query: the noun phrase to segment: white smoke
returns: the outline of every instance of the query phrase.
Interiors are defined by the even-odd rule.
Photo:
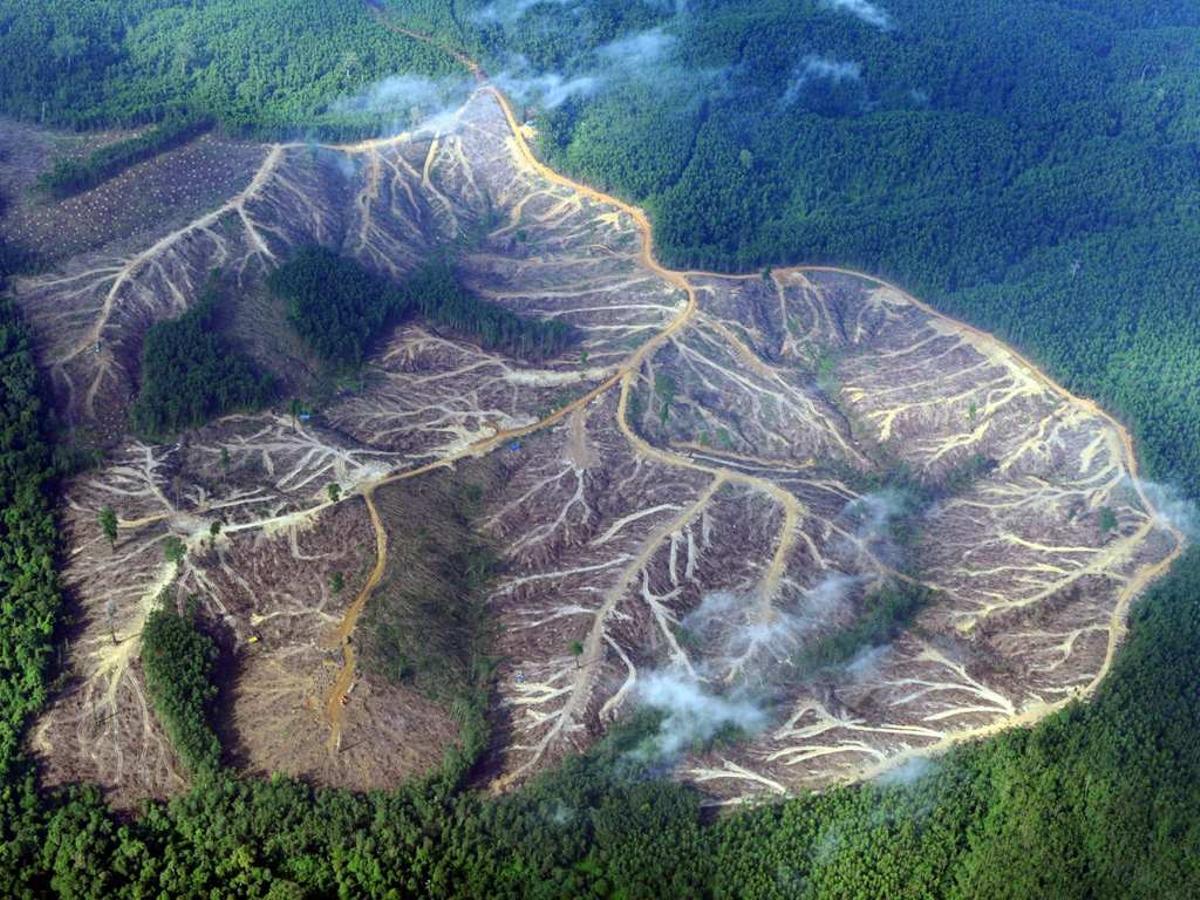
[[[890,14],[885,10],[867,0],[823,0],[824,5],[832,9],[848,13],[868,24],[885,31],[893,26]]]
[[[890,538],[890,526],[893,520],[903,512],[905,507],[905,497],[900,491],[889,488],[865,495],[853,501],[846,506],[844,511],[858,520],[855,535],[857,539],[865,544],[887,543]]]
[[[493,81],[503,90],[519,102],[549,108],[557,107],[570,98],[592,96],[620,82],[653,80],[657,83],[672,80],[676,73],[667,60],[679,41],[658,27],[622,37],[600,47],[586,57],[576,58],[574,75],[535,71],[527,58],[518,54],[511,55],[504,70],[493,77]]]
[[[522,104],[535,104],[543,108],[555,108],[570,98],[591,96],[599,91],[603,83],[602,79],[595,75],[581,75],[569,78],[556,73],[521,74],[528,70],[522,65],[515,69],[502,72],[493,77],[492,81],[507,94]]]
[[[598,49],[597,54],[608,66],[629,72],[636,72],[648,65],[657,65],[674,50],[679,40],[659,27],[616,39]]]
[[[925,757],[914,757],[901,764],[886,770],[875,779],[875,783],[880,786],[908,786],[932,773],[936,767],[932,761]]]
[[[758,732],[768,724],[767,714],[758,700],[742,691],[724,695],[716,693],[683,668],[674,667],[650,673],[639,682],[638,697],[644,705],[663,711],[664,716],[654,740],[656,753],[672,758],[697,743],[707,742],[723,729],[731,726],[750,733]]]
[[[563,6],[573,6],[578,0],[495,0],[474,14],[473,18],[479,23],[508,25],[512,24],[524,16],[529,9],[540,4]]]
[[[890,653],[891,649],[887,644],[882,646],[864,647],[842,668],[848,680],[854,683],[860,683],[868,680],[876,674],[882,667]]]
[[[1179,489],[1172,486],[1143,479],[1136,479],[1133,484],[1139,492],[1143,494],[1153,507],[1153,513],[1156,520],[1183,533],[1190,538],[1194,538],[1198,535],[1197,526],[1200,521],[1196,502],[1185,496]]]
[[[655,739],[655,750],[669,757],[699,742],[706,742],[728,725],[752,733],[768,726],[772,690],[794,669],[796,654],[831,624],[848,617],[853,597],[869,587],[870,577],[831,570],[788,605],[763,604],[761,596],[716,590],[704,596],[700,604],[680,621],[681,640],[702,662],[687,666],[677,663],[649,673],[639,681],[635,699],[643,705],[663,711],[665,715]],[[885,490],[858,498],[845,506],[844,514],[853,524],[854,541],[878,554],[889,552],[889,524],[904,508],[903,496],[897,491]],[[863,648],[843,669],[848,679],[866,680],[878,669],[890,648],[884,647]]]
[[[549,818],[555,825],[564,826],[570,824],[576,817],[576,812],[571,808],[567,806],[560,800],[556,800],[553,808],[550,812]]]
[[[386,78],[365,87],[356,95],[336,101],[330,108],[331,112],[342,114],[353,113],[367,114],[385,120],[391,132],[412,128],[440,133],[453,127],[459,110],[465,102],[472,88],[470,81],[464,78],[434,79],[412,75],[398,75]]]
[[[836,60],[811,54],[804,57],[793,70],[791,79],[781,101],[785,105],[789,105],[797,100],[805,86],[815,81],[828,81],[838,83],[861,80],[861,64],[856,62]]]

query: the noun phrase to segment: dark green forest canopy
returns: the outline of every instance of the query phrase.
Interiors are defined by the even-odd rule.
[[[459,284],[450,265],[443,260],[430,260],[397,285],[367,270],[354,261],[323,247],[311,246],[302,249],[269,276],[268,283],[273,293],[287,304],[287,319],[320,358],[334,367],[358,367],[386,327],[418,315],[426,321],[491,350],[499,350],[518,358],[539,360],[556,355],[577,339],[574,329],[560,321],[525,318],[494,303],[477,298]]]
[[[189,771],[195,774],[212,774],[220,763],[220,744],[211,724],[217,689],[211,680],[218,653],[213,640],[197,628],[192,609],[181,614],[168,590],[157,600],[158,606],[148,615],[142,632],[140,657],[145,675],[146,689],[158,719]]]
[[[335,102],[388,75],[401,71],[435,76],[461,74],[461,68],[435,48],[379,27],[361,0],[47,0],[0,0],[0,106],[11,115],[79,128],[158,121],[171,112],[185,111],[215,116],[229,129],[275,133],[321,126],[331,129],[379,128],[377,119],[339,111]]]
[[[542,125],[554,163],[650,205],[663,253],[674,263],[746,268],[772,262],[831,261],[890,275],[944,307],[997,331],[1133,421],[1154,470],[1200,488],[1200,325],[1197,321],[1198,6],[1181,0],[968,1],[880,0],[890,19],[884,29],[820,2],[690,2],[680,18],[672,3],[592,3],[583,17],[555,2],[530,5],[522,23],[471,24],[468,3],[390,3],[408,22],[488,53],[490,68],[510,45],[541,66],[587,67],[587,53],[631,29],[661,26],[678,40],[668,60],[701,79],[633,79],[549,111]],[[1130,641],[1094,702],[955,753],[903,782],[835,790],[701,823],[697,796],[638,761],[635,736],[614,740],[514,795],[494,800],[444,779],[371,796],[221,775],[131,821],[117,821],[89,789],[40,798],[18,749],[22,723],[41,705],[59,599],[54,576],[50,452],[29,335],[11,305],[0,307],[0,762],[0,874],[6,891],[102,896],[147,894],[529,896],[1185,897],[1200,894],[1200,694],[1196,691],[1200,616],[1200,560],[1193,551],[1136,608]],[[0,102],[9,113],[71,125],[158,120],[175,108],[216,113],[226,126],[267,131],[331,122],[329,99],[401,68],[435,74],[455,69],[443,56],[372,29],[366,5],[336,0],[150,2],[146,0],[0,0]],[[456,774],[480,752],[477,740],[457,758]],[[347,51],[369,61],[340,66]]]
[[[201,425],[213,418],[230,412],[255,410],[267,404],[274,396],[274,379],[260,372],[248,356],[237,351],[217,328],[219,289],[214,275],[195,306],[176,319],[156,323],[147,331],[141,354],[139,394],[132,408],[132,419],[135,430],[147,438],[158,438],[172,435],[187,428]]]

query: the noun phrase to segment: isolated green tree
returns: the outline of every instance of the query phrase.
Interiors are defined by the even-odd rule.
[[[110,506],[104,506],[100,511],[98,517],[98,521],[103,534],[114,550],[118,534],[118,521],[116,511]]]
[[[186,546],[182,539],[175,535],[169,535],[164,542],[164,557],[168,562],[172,562],[177,564],[181,563],[186,553]]]

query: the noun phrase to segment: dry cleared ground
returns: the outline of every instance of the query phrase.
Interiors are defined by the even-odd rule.
[[[719,798],[788,792],[869,775],[910,756],[1044,714],[1096,685],[1119,643],[1129,601],[1173,559],[1183,538],[1149,506],[1125,432],[1093,405],[1067,394],[1003,344],[939,315],[892,287],[849,272],[801,268],[739,278],[666,271],[655,263],[642,213],[565,180],[537,164],[502,99],[485,87],[441,130],[342,147],[262,146],[245,181],[216,206],[139,244],[92,251],[17,286],[70,421],[116,436],[136,382],[136,353],[146,326],[187,308],[212,267],[234,274],[254,306],[246,321],[271,321],[261,277],[298,245],[321,242],[398,278],[445,241],[460,240],[459,275],[477,293],[529,316],[567,320],[583,335],[578,348],[536,367],[498,356],[415,323],[397,328],[366,366],[364,391],[334,400],[309,424],[269,415],[224,419],[163,448],[115,438],[110,462],[67,487],[67,586],[80,612],[68,652],[70,683],[41,718],[30,740],[51,782],[84,776],[126,803],[183,783],[143,694],[137,662],[140,625],[162,587],[194,596],[236,659],[225,692],[231,758],[251,772],[290,771],[330,785],[382,786],[429,767],[456,733],[445,704],[367,671],[357,660],[355,628],[369,603],[389,603],[407,508],[419,517],[421,504],[396,488],[489,454],[499,461],[478,518],[481,534],[503,552],[503,571],[486,600],[497,629],[497,787],[513,784],[591,743],[607,725],[643,702],[669,709],[660,740],[682,776]],[[898,638],[814,674],[798,667],[807,649],[854,623],[876,590],[894,584],[924,585],[933,597]],[[95,518],[104,504],[117,508],[123,523],[115,550],[101,539]],[[183,537],[190,550],[178,572],[161,557],[166,534]],[[708,747],[713,723],[739,723],[744,740]],[[918,508],[888,481],[899,473],[926,493]],[[289,343],[248,347],[278,368]],[[336,480],[345,499],[330,503],[325,487]]]

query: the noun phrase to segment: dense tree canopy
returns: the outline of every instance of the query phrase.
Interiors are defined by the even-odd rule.
[[[449,264],[434,259],[397,285],[362,268],[357,262],[320,247],[307,247],[273,272],[267,281],[272,291],[286,302],[288,320],[307,343],[325,362],[338,366],[358,367],[386,325],[399,323],[414,315],[485,347],[526,359],[542,359],[559,353],[576,338],[570,326],[554,320],[543,321],[522,317],[496,304],[476,298],[459,284]]]
[[[144,340],[141,358],[141,386],[132,413],[134,428],[147,437],[160,437],[203,424],[212,418],[229,412],[258,409],[269,401],[273,394],[273,378],[258,372],[250,359],[234,349],[215,327],[219,297],[215,275],[195,306],[176,319],[160,322],[150,328]]]
[[[0,784],[8,781],[24,719],[41,705],[46,696],[45,677],[59,602],[55,565],[55,525],[49,500],[53,472],[44,430],[48,423],[29,333],[10,300],[0,298]]]
[[[321,126],[329,129],[372,130],[382,126],[378,117],[339,110],[336,100],[352,97],[365,86],[400,70],[433,75],[460,73],[462,69],[434,48],[376,26],[363,0],[260,0],[251,4],[236,0],[49,0],[32,5],[22,0],[0,0],[0,106],[12,113],[48,123],[79,127],[158,121],[173,110],[212,115],[230,129],[277,133]]]
[[[217,649],[212,639],[196,627],[192,610],[181,614],[169,592],[165,592],[147,618],[141,634],[141,657],[147,691],[158,718],[186,766],[194,775],[214,773],[220,762],[220,744],[211,724],[213,704],[218,692],[212,680],[213,668],[217,658]]]

